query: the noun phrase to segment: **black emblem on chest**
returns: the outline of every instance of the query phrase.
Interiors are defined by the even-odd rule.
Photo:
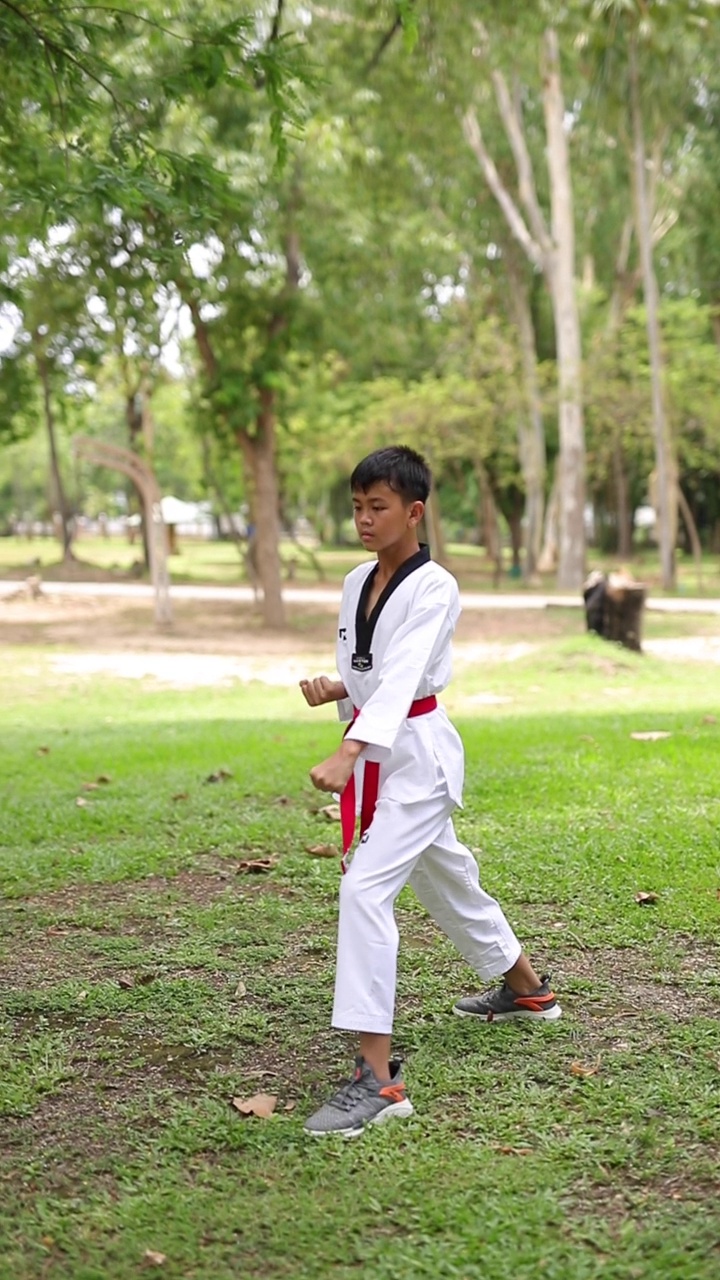
[[[353,653],[351,661],[351,666],[354,671],[361,672],[366,672],[372,669],[373,663],[372,654],[365,654]]]

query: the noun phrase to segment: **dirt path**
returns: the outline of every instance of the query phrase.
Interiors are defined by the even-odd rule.
[[[291,686],[310,669],[324,670],[333,668],[335,602],[288,605],[289,627],[283,633],[266,630],[254,605],[246,602],[177,600],[173,629],[164,632],[155,626],[151,605],[146,600],[53,594],[33,599],[0,600],[0,644],[49,648],[51,662],[60,674],[106,674],[131,679],[151,678],[173,687],[199,687],[259,679],[271,685]],[[461,615],[455,646],[456,664],[510,662],[520,659],[548,640],[582,634],[583,620],[577,610],[491,610],[471,609]],[[720,661],[720,636],[700,635],[646,640],[645,651],[670,661]]]

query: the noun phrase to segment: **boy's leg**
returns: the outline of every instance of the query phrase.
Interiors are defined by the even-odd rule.
[[[406,804],[383,798],[378,802],[372,823],[359,844],[341,881],[335,992],[332,1023],[337,1028],[380,1036],[391,1036],[394,1013],[398,936],[394,913],[395,900],[430,842],[439,837],[445,828],[453,806],[443,785],[423,801]]]
[[[341,881],[337,963],[333,1025],[359,1033],[360,1042],[354,1075],[305,1124],[306,1131],[315,1136],[334,1134],[355,1138],[367,1127],[397,1116],[409,1116],[413,1110],[405,1089],[400,1061],[388,1061],[394,1010],[398,933],[394,916],[394,901],[429,842],[444,829],[452,805],[443,786],[424,801],[405,805],[385,799],[379,800],[372,824],[358,846]]]
[[[503,985],[479,996],[459,1001],[454,1011],[462,1016],[474,1016],[489,1020],[522,1017],[550,1020],[561,1016],[561,1011],[547,980],[538,976],[521,947],[499,905],[480,887],[477,863],[468,849],[457,840],[452,822],[448,819],[445,829],[417,863],[410,879],[410,884],[430,914],[454,943],[467,961],[484,980],[504,976]]]

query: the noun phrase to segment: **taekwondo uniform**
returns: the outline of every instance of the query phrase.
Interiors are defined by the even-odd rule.
[[[339,618],[336,666],[349,697],[338,704],[340,719],[352,721],[346,736],[367,743],[340,803],[346,812],[351,801],[351,825],[355,822],[355,795],[365,799],[361,838],[351,859],[345,860],[341,884],[333,1026],[347,1030],[391,1034],[394,1014],[398,936],[393,902],[408,881],[426,909],[484,981],[507,972],[519,958],[521,947],[497,902],[480,888],[476,861],[470,851],[457,840],[450,815],[462,802],[464,755],[461,739],[435,696],[448,686],[451,673],[451,641],[460,611],[456,579],[432,560],[425,546],[398,568],[367,618],[366,609],[377,566],[360,565],[345,578]]]

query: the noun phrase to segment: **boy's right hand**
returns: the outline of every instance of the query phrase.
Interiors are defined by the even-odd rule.
[[[336,702],[348,696],[342,681],[334,681],[325,676],[321,676],[310,680],[300,680],[300,687],[307,703],[311,706],[319,706],[331,702]]]

